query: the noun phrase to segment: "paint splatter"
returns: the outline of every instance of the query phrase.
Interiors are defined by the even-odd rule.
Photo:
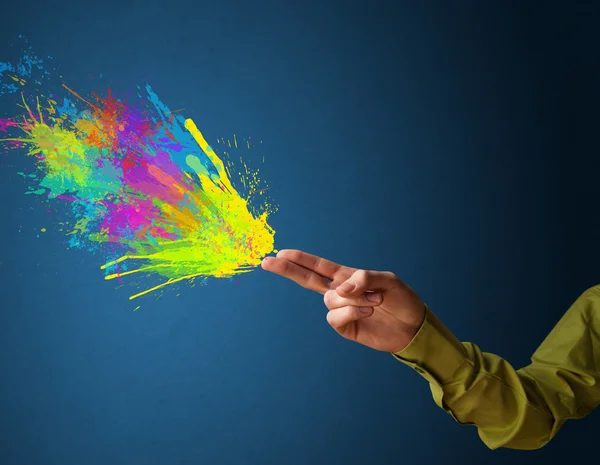
[[[15,103],[23,110],[16,117],[0,118],[0,139],[5,148],[19,155],[26,154],[34,163],[34,173],[18,172],[27,184],[27,194],[36,195],[46,203],[44,209],[55,211],[57,203],[69,204],[68,217],[56,223],[56,229],[65,233],[69,248],[82,248],[100,256],[106,280],[118,280],[142,277],[134,283],[140,287],[129,299],[134,299],[182,281],[205,283],[208,277],[230,277],[250,271],[259,265],[263,257],[274,250],[274,231],[267,221],[276,208],[263,194],[269,187],[241,159],[239,164],[232,161],[228,152],[218,155],[191,118],[183,118],[181,111],[170,111],[149,85],[137,88],[137,100],[132,103],[116,97],[110,89],[83,96],[63,82],[53,88],[41,86],[52,77],[39,58],[30,51],[16,64],[0,63],[0,95],[17,97]],[[35,69],[45,79],[31,78]],[[244,140],[248,149],[255,146],[249,138]],[[239,146],[234,134],[233,146]]]

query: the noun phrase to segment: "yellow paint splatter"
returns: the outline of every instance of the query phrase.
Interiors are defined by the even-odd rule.
[[[230,182],[224,164],[207,142],[192,120],[186,118],[185,127],[215,167],[218,175],[210,174],[195,155],[187,155],[186,163],[197,175],[202,188],[192,192],[186,192],[195,208],[176,209],[167,203],[157,204],[165,216],[172,216],[181,230],[181,239],[162,241],[135,255],[125,255],[102,266],[102,270],[128,260],[144,260],[144,264],[139,267],[107,275],[105,279],[109,280],[141,272],[154,271],[168,278],[165,282],[131,296],[130,300],[184,280],[192,280],[197,277],[228,277],[247,272],[260,265],[262,258],[273,250],[275,231],[267,224],[269,209],[256,217],[250,211],[247,199],[242,198]]]

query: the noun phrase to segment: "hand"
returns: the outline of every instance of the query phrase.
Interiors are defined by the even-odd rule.
[[[405,348],[413,338],[423,323],[425,316],[425,306],[415,291],[390,272],[369,271],[343,266],[316,256],[297,250],[280,250],[275,257],[266,257],[261,264],[263,269],[288,278],[306,288],[323,294],[325,303],[328,309],[327,319],[330,325],[342,336],[374,349],[387,352],[398,352]]]

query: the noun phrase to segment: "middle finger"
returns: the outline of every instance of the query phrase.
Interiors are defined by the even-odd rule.
[[[330,290],[330,282],[316,273],[301,266],[281,258],[271,257],[266,257],[262,263],[262,268],[266,270],[287,278],[295,282],[301,286],[310,290],[323,294]]]

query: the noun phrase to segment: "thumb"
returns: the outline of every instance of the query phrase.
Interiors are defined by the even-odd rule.
[[[367,291],[386,291],[392,288],[397,287],[401,284],[400,280],[391,272],[385,272],[361,270],[356,270],[351,277],[337,287],[336,291],[341,297],[352,298],[360,296]]]

